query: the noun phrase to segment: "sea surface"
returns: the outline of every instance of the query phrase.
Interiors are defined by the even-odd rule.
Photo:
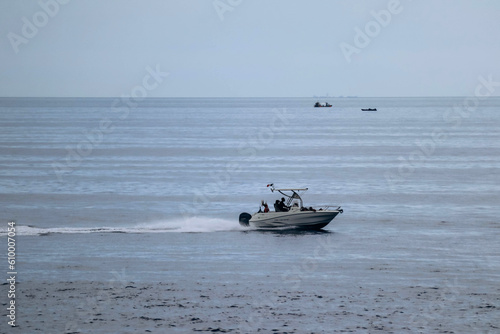
[[[16,221],[17,281],[114,281],[118,279],[140,282],[238,282],[256,282],[275,277],[274,283],[296,284],[282,276],[293,269],[300,279],[324,288],[333,281],[365,285],[407,284],[409,280],[426,286],[459,280],[463,287],[471,280],[470,272],[493,285],[498,283],[500,268],[500,98],[485,98],[472,105],[469,98],[323,98],[319,101],[333,103],[333,108],[313,108],[316,98],[178,98],[135,101],[87,98],[0,98],[0,242],[6,243],[7,222]],[[258,211],[261,199],[271,203],[279,197],[266,186],[271,183],[280,188],[309,187],[303,198],[305,206],[336,205],[345,211],[321,232],[248,230],[238,225],[239,213]],[[392,268],[391,272],[369,270],[375,266]],[[372,112],[363,112],[360,108],[378,108]]]
[[[256,212],[262,199],[272,204],[277,197],[265,185],[272,183],[277,187],[308,187],[303,203],[308,206],[339,205],[345,210],[325,230],[334,233],[352,233],[377,238],[408,227],[427,234],[429,226],[440,226],[440,233],[455,233],[455,228],[463,228],[472,233],[499,227],[500,171],[500,98],[481,99],[476,106],[459,97],[453,98],[328,98],[333,108],[312,108],[316,98],[251,98],[146,99],[138,102],[113,99],[63,98],[0,98],[0,173],[1,233],[5,236],[8,220],[16,221],[18,235],[27,237],[20,240],[20,266],[27,263],[22,278],[50,278],[55,274],[61,279],[72,275],[93,277],[92,271],[55,271],[50,268],[35,270],[34,262],[45,262],[44,251],[59,254],[58,261],[96,251],[103,260],[115,251],[123,258],[135,258],[138,248],[148,250],[142,239],[159,236],[163,248],[156,251],[167,257],[171,246],[176,250],[215,247],[212,241],[222,235],[207,232],[220,232],[237,246],[231,256],[241,257],[237,249],[251,237],[238,226],[240,212]],[[109,232],[123,232],[124,244],[107,241],[118,237]],[[40,246],[58,238],[65,241],[53,247]],[[378,108],[373,112],[363,112],[360,108]],[[201,232],[196,237],[187,232]],[[194,247],[192,238],[199,239]]]

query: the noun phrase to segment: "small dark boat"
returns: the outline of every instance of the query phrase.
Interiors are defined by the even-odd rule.
[[[360,110],[365,111],[377,111],[377,109],[375,108],[364,108],[363,110],[363,108]]]
[[[332,105],[327,102],[326,101],[324,105],[323,105],[318,102],[316,102],[314,106],[315,107],[332,107]]]

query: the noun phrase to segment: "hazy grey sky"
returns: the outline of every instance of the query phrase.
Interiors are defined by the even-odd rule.
[[[292,0],[105,0],[72,0],[4,1],[0,1],[0,96],[115,96],[145,93],[150,97],[287,96],[339,95],[378,96],[460,96],[473,94],[480,75],[500,81],[500,0],[382,0],[378,1]],[[162,71],[154,77],[149,72]]]

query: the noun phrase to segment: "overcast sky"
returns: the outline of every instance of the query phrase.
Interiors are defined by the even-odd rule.
[[[129,93],[136,87],[146,85],[148,97],[309,97],[314,95],[401,96],[472,96],[480,75],[500,81],[500,0],[383,0],[379,1],[291,0],[61,0],[2,0],[0,4],[0,96],[118,96]],[[148,73],[160,71],[155,78]]]

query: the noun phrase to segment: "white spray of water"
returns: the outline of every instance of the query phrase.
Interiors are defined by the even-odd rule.
[[[16,225],[16,235],[47,235],[55,233],[60,234],[76,234],[99,233],[170,233],[174,232],[181,233],[198,233],[209,232],[232,231],[237,231],[244,230],[237,221],[217,218],[199,217],[184,218],[160,221],[140,223],[134,226],[98,227],[77,227],[41,228],[30,226]],[[0,228],[0,237],[8,234],[7,228]]]
[[[170,220],[144,223],[137,226],[138,229],[143,229],[151,231],[176,232],[207,232],[230,231],[238,231],[243,229],[237,221],[217,218],[197,217],[191,217],[186,219]]]

